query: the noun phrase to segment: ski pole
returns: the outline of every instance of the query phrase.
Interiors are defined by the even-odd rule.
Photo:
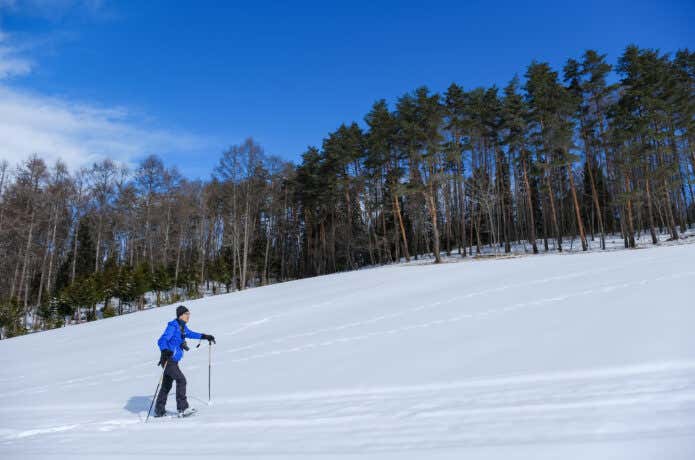
[[[163,381],[164,374],[168,363],[168,361],[164,362],[163,370],[158,383],[154,394],[152,400],[151,404],[148,410],[148,413],[146,418],[145,423],[149,420],[150,414],[155,401],[158,395],[159,389]]]
[[[211,352],[212,344],[209,340],[209,362],[208,383],[208,405],[210,405],[211,401]]]

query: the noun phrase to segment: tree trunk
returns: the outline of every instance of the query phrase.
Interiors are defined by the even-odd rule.
[[[47,235],[46,240],[46,247],[45,247],[41,265],[40,268],[41,273],[39,286],[37,294],[37,300],[36,302],[37,308],[41,306],[43,290],[44,290],[44,285],[46,281],[46,273],[45,268],[47,261],[49,252],[51,251],[51,244],[49,241]],[[49,220],[48,225],[50,230],[51,224],[55,213],[55,219],[57,219],[57,213],[52,212],[49,216]],[[53,226],[55,227],[55,223]]]
[[[605,231],[603,221],[601,208],[599,200],[598,194],[595,183],[593,165],[592,166],[593,161],[590,161],[591,155],[587,153],[587,157],[586,158],[589,163],[588,167],[590,186],[591,186],[592,196],[593,203],[596,211],[596,216],[598,221],[599,229],[601,236],[601,249],[604,250],[606,249],[605,242]]]
[[[95,251],[95,262],[94,273],[97,274],[99,267],[99,255],[101,242],[102,224],[103,220],[103,216],[102,212],[99,212],[99,221],[97,231],[97,241]]]
[[[657,245],[658,241],[654,226],[653,206],[652,203],[651,191],[650,180],[648,176],[649,172],[645,169],[645,185],[647,201],[648,216],[650,233],[653,245]]]
[[[50,295],[51,291],[53,263],[56,251],[56,239],[58,216],[58,210],[56,205],[55,216],[53,222],[51,241],[50,245],[51,249],[49,260],[48,269],[47,279],[46,284],[47,285],[46,290],[47,294]]]
[[[673,214],[670,193],[667,180],[663,179],[664,197],[665,201],[664,206],[666,216],[667,224],[669,228],[672,240],[678,240],[679,238],[678,232],[676,227],[675,220]]]
[[[178,278],[180,266],[180,261],[181,251],[183,244],[183,224],[180,224],[180,228],[179,243],[177,250],[177,254],[175,268],[174,284],[174,288],[176,288],[178,284]]]
[[[262,285],[266,285],[268,282],[268,266],[269,260],[270,240],[271,242],[270,233],[270,228],[266,235],[266,243],[264,255],[264,263],[262,279]]]
[[[33,234],[33,230],[35,217],[35,211],[36,210],[32,209],[27,239],[27,243],[26,243],[20,280],[20,286],[24,286],[24,292],[25,306],[26,306],[28,295],[28,284],[25,280],[28,264],[31,247],[31,242]],[[26,325],[26,311],[22,322]],[[21,295],[21,290],[17,293]]]
[[[76,274],[76,268],[77,250],[78,246],[79,228],[79,217],[76,215],[75,228],[73,246],[73,254],[71,272],[71,284],[74,283]]]
[[[205,267],[206,253],[205,230],[205,216],[201,219],[199,250],[201,255],[200,266],[200,281],[203,291],[205,288]]]
[[[248,264],[249,242],[249,236],[250,206],[249,202],[250,198],[247,192],[245,210],[244,228],[243,247],[242,270],[242,289],[246,289],[247,277]]]
[[[567,165],[567,169],[572,197],[574,205],[577,224],[582,245],[582,250],[587,251],[588,247],[586,239],[585,232],[578,200],[575,186],[573,176],[573,172],[570,165]]]
[[[466,236],[465,213],[465,193],[463,183],[463,168],[462,161],[460,160],[458,161],[457,182],[457,186],[459,197],[459,215],[460,223],[461,241],[462,251],[460,251],[462,257],[466,257]]]
[[[535,219],[533,206],[532,203],[531,187],[529,182],[527,168],[528,168],[527,163],[524,158],[522,161],[522,169],[523,173],[524,185],[526,192],[526,198],[529,215],[529,220],[530,234],[529,238],[531,242],[534,254],[538,254],[538,249],[536,239]]]
[[[169,239],[170,227],[171,205],[170,202],[167,207],[167,213],[165,231],[165,238],[162,259],[162,266],[167,268],[168,260],[168,255]]]
[[[352,208],[351,204],[350,195],[349,185],[347,182],[345,185],[345,194],[346,208],[347,220],[346,231],[347,235],[346,242],[346,254],[348,267],[353,270],[354,268],[351,251],[352,241]]]
[[[435,193],[434,188],[431,182],[430,182],[427,187],[426,191],[424,195],[426,199],[430,209],[430,213],[432,226],[433,236],[433,251],[435,259],[435,263],[441,263],[440,250],[440,240],[437,219],[437,211],[434,194]]]
[[[6,176],[6,172],[8,163],[5,161],[0,162],[0,200],[3,200],[0,203],[0,231],[1,233],[4,220],[4,213],[5,209],[4,202],[4,184]],[[695,169],[695,162],[694,167]]]
[[[635,238],[634,234],[635,234],[633,222],[632,201],[631,195],[632,193],[630,184],[630,180],[628,174],[625,174],[624,179],[627,196],[627,201],[626,205],[627,209],[627,225],[626,232],[627,230],[628,248],[635,248],[636,246]]]
[[[447,256],[451,256],[451,215],[452,217],[451,208],[451,185],[449,180],[447,180],[445,189],[443,194],[444,196],[444,215],[446,220],[445,223],[446,249]]]
[[[397,195],[392,188],[392,192],[394,204],[394,209],[398,222],[400,230],[404,253],[407,262],[409,262],[410,258],[407,238],[406,237],[406,233],[402,217],[399,201]]]
[[[549,201],[550,206],[551,218],[556,235],[557,239],[557,249],[560,253],[562,250],[562,235],[561,235],[557,217],[550,175],[549,169],[546,173],[546,181],[548,189],[548,193]]]

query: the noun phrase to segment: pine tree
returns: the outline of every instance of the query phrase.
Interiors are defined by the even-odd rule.
[[[430,220],[432,251],[436,263],[441,262],[440,249],[440,236],[438,220],[438,206],[439,184],[441,180],[442,138],[439,128],[443,119],[443,111],[439,101],[439,95],[430,93],[426,87],[420,87],[412,95],[408,94],[399,99],[397,106],[397,118],[399,122],[398,135],[399,147],[407,154],[410,176],[408,181],[410,189],[414,192],[422,195]]]
[[[528,116],[527,109],[522,97],[518,92],[519,82],[516,76],[504,90],[505,95],[503,102],[502,113],[503,127],[506,133],[506,137],[503,142],[508,146],[508,153],[513,162],[516,162],[521,170],[521,176],[525,193],[524,202],[528,219],[528,239],[532,246],[532,250],[534,254],[538,253],[536,238],[536,221],[535,217],[536,211],[534,207],[531,187],[530,156],[526,144],[526,137],[527,127],[526,120]]]
[[[73,267],[75,277],[82,277],[93,273],[95,264],[95,247],[91,236],[90,229],[87,219],[81,219],[79,225],[77,235],[78,242],[75,263]]]
[[[551,219],[557,238],[557,250],[562,251],[562,235],[556,201],[556,191],[553,185],[553,176],[566,173],[568,178],[576,222],[583,250],[588,250],[574,179],[573,164],[579,157],[571,152],[573,128],[571,117],[573,106],[573,99],[570,94],[563,86],[559,84],[557,72],[552,71],[548,64],[534,62],[528,67],[526,88],[528,100],[531,111],[531,121],[535,124],[534,135],[537,152],[541,154],[544,160],[546,183],[549,201]]]
[[[22,326],[22,321],[24,313],[23,309],[19,303],[19,301],[16,297],[7,301],[0,303],[0,331],[3,338],[9,338],[25,334],[27,329]]]
[[[448,134],[448,139],[446,145],[447,160],[453,167],[452,173],[455,185],[456,209],[455,215],[457,221],[459,253],[462,257],[466,257],[466,205],[464,184],[465,168],[464,154],[469,117],[466,111],[466,93],[461,87],[455,84],[451,84],[444,95],[445,129]]]

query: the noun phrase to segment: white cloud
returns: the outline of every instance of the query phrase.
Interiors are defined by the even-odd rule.
[[[32,62],[28,59],[20,55],[19,51],[9,43],[9,36],[0,30],[0,80],[13,76],[17,76],[26,74],[30,72],[33,66]]]
[[[105,11],[104,1],[100,0],[0,0],[0,13],[3,9],[10,12],[20,12],[24,14],[56,19],[71,11],[81,11],[90,14],[98,14]]]
[[[176,133],[161,129],[151,128],[146,121],[133,116],[123,109],[101,108],[60,98],[55,98],[31,93],[0,84],[0,158],[15,164],[24,160],[34,153],[45,159],[50,164],[61,158],[72,170],[106,157],[131,165],[138,157],[152,153],[161,155],[191,151],[205,148],[203,140],[192,135]]]
[[[190,152],[204,149],[207,145],[203,139],[187,133],[174,132],[154,126],[152,122],[123,108],[100,107],[96,104],[80,102],[68,98],[54,97],[19,89],[9,83],[8,79],[30,73],[34,67],[33,61],[25,56],[28,49],[14,42],[11,37],[0,29],[0,161],[6,160],[11,164],[17,164],[35,153],[51,164],[60,159],[73,170],[107,157],[126,164],[132,164],[140,157],[150,154],[164,155]],[[0,0],[0,6],[14,6],[12,1]],[[88,5],[100,5],[100,1],[90,2],[74,2]],[[61,2],[45,2],[37,1],[36,4],[56,4]]]
[[[12,56],[4,47],[0,47],[0,79],[4,79],[12,76],[16,76],[26,74],[30,72],[33,64],[27,59]]]

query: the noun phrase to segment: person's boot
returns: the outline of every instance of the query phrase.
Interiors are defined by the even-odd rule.
[[[188,408],[178,411],[178,416],[181,417],[187,417],[193,415],[197,412],[196,409],[188,407]]]
[[[153,416],[156,418],[162,417],[166,415],[166,410],[158,410],[156,408]]]

